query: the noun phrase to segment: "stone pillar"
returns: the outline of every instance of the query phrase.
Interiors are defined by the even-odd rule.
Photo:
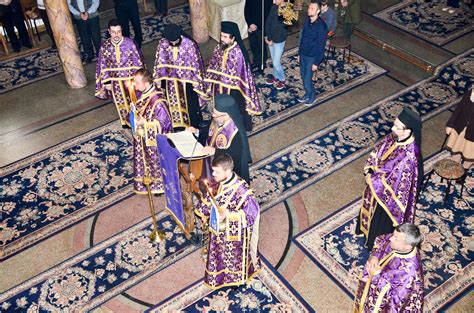
[[[209,38],[208,23],[208,15],[207,0],[189,0],[191,17],[192,32],[194,40],[198,43],[203,43],[207,42]]]
[[[45,0],[44,2],[55,40],[66,79],[70,87],[74,89],[82,88],[87,85],[87,80],[85,75],[77,42],[72,22],[71,15],[68,8],[66,0]]]
[[[304,0],[295,0],[294,3],[294,10],[299,11],[301,11],[303,8]]]

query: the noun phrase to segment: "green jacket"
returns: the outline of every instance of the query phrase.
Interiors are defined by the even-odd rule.
[[[345,18],[344,22],[347,23],[358,24],[361,20],[361,1],[359,0],[348,0],[348,6],[346,7],[346,11]]]

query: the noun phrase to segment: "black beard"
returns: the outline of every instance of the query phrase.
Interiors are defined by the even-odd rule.
[[[220,42],[219,44],[219,48],[223,51],[227,49],[230,45],[223,42]]]

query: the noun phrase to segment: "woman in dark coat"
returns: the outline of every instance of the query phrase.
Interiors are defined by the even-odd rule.
[[[447,135],[449,135],[447,143],[447,147],[453,154],[452,159],[460,163],[463,158],[463,166],[466,171],[472,166],[474,159],[474,88],[472,88],[467,91],[453,113],[447,124],[446,131]]]

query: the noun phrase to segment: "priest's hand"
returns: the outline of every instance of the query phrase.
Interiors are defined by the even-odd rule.
[[[204,146],[202,150],[205,154],[210,155],[214,155],[216,150],[215,148],[209,146],[205,146],[205,148]]]
[[[224,209],[219,215],[219,221],[220,223],[224,222],[227,216],[227,209]]]
[[[145,119],[141,116],[137,114],[136,116],[135,114],[135,122],[137,126],[141,126],[145,124]]]
[[[450,135],[453,129],[449,127],[446,127],[446,134],[449,135]]]
[[[105,84],[105,89],[109,91],[112,91],[112,85],[110,82],[109,84]]]
[[[249,24],[248,31],[249,32],[253,32],[257,30],[257,26],[255,24],[251,24],[250,26]]]
[[[366,265],[366,269],[370,276],[376,275],[379,273],[381,269],[379,265],[379,261],[377,257],[371,256],[367,262]]]
[[[312,66],[312,71],[314,72],[318,70],[318,66],[314,64]]]
[[[199,132],[199,130],[194,127],[190,126],[191,127],[187,127],[185,130],[194,134],[200,133]]]

